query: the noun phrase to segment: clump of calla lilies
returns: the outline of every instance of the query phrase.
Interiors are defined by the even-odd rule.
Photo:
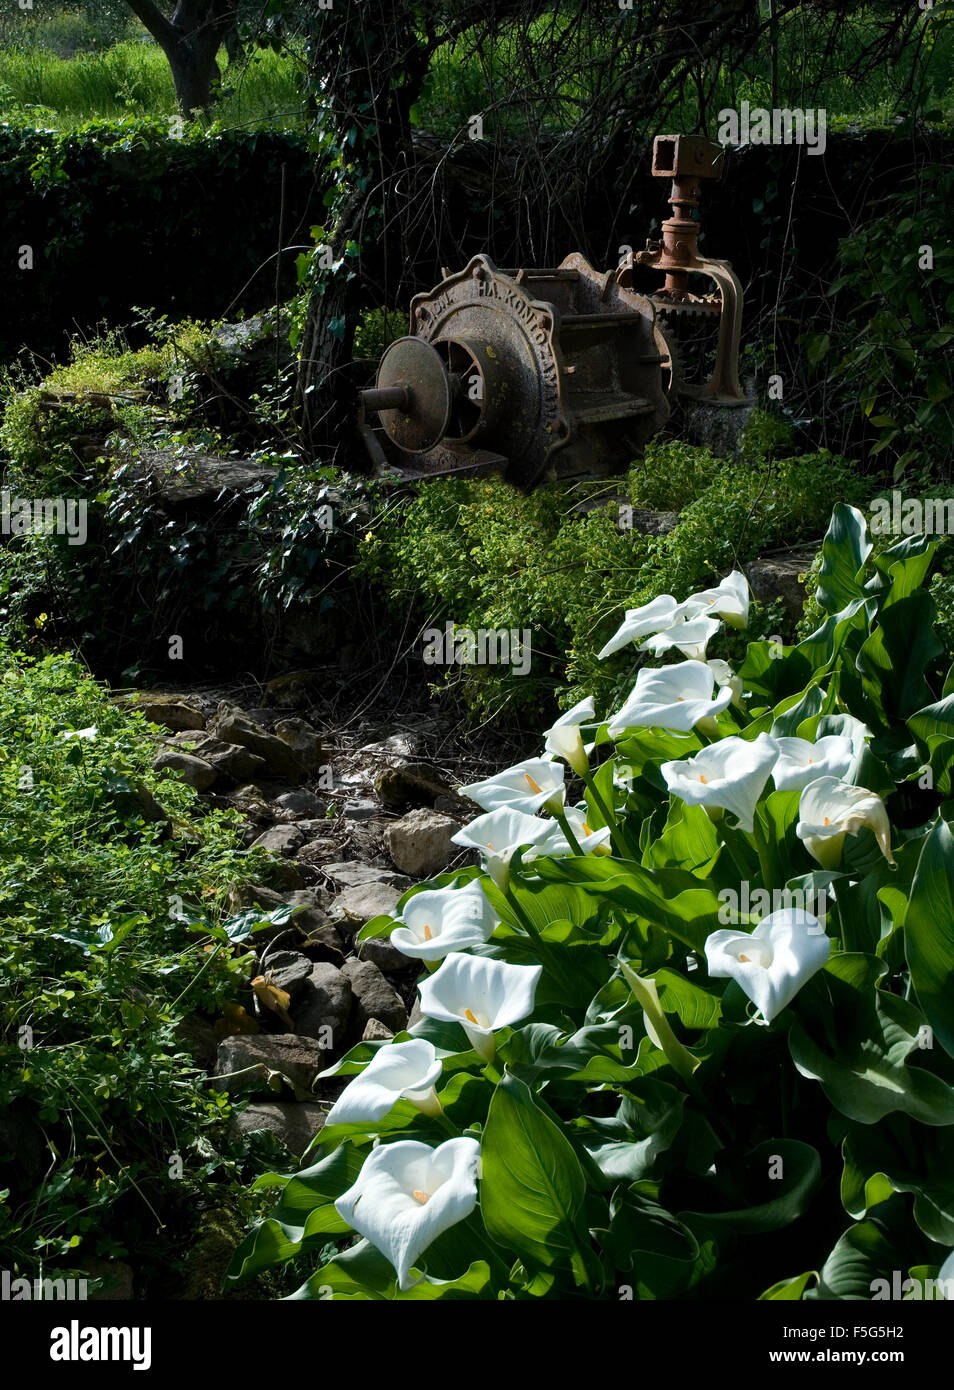
[[[476,812],[457,834],[458,866],[403,895],[396,914],[369,921],[357,941],[384,936],[405,958],[418,998],[407,1030],[389,1040],[360,1043],[322,1072],[321,1083],[340,1089],[299,1173],[262,1179],[283,1192],[275,1212],[251,1230],[229,1270],[232,1281],[312,1255],[316,1267],[292,1298],[429,1299],[878,1298],[899,1267],[908,1288],[929,1288],[954,1247],[954,952],[954,671],[932,632],[933,604],[924,587],[937,543],[910,537],[874,557],[862,514],[837,507],[823,550],[816,598],[826,618],[804,642],[753,641],[735,670],[718,648],[724,629],[748,626],[751,596],[740,570],[682,601],[668,594],[627,612],[599,655],[630,672],[629,691],[612,710],[583,697],[555,721],[526,759],[460,789]]]

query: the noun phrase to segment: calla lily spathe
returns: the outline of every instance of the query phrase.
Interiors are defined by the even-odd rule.
[[[626,610],[624,620],[616,633],[598,654],[598,659],[604,659],[625,647],[628,643],[669,627],[676,621],[681,606],[672,595],[665,594],[638,608]]]
[[[608,846],[611,836],[611,829],[606,826],[594,830],[588,823],[585,809],[566,807],[564,814],[583,853],[610,853]],[[535,845],[528,858],[551,857],[564,857],[575,853],[559,824],[553,823],[547,835]]]
[[[719,629],[720,623],[718,619],[699,615],[684,615],[670,627],[650,638],[642,644],[640,650],[648,651],[657,656],[674,647],[689,659],[705,662],[707,644]]]
[[[594,745],[584,743],[580,725],[596,722],[594,701],[592,697],[586,697],[557,719],[546,733],[544,752],[551,758],[561,758],[579,775],[585,775],[589,768],[588,756]]]
[[[743,573],[735,569],[715,587],[694,593],[684,604],[690,616],[706,615],[721,618],[731,626],[741,628],[747,627],[750,601],[748,583]]]
[[[715,676],[707,664],[699,661],[690,660],[683,663],[658,669],[644,668],[639,671],[633,690],[620,710],[608,723],[609,737],[616,738],[628,727],[656,727],[686,733],[702,720],[713,719],[731,703],[732,691],[725,688],[713,699]]]
[[[841,780],[848,773],[855,758],[855,748],[851,739],[843,735],[830,735],[813,742],[793,736],[775,737],[780,753],[772,774],[777,790],[802,790],[811,782],[827,775]]]
[[[469,1215],[476,1206],[480,1147],[476,1140],[466,1136],[450,1139],[433,1149],[425,1143],[407,1140],[377,1146],[368,1156],[355,1183],[334,1204],[341,1218],[387,1257],[395,1269],[401,1289],[410,1287],[409,1271],[423,1252],[446,1230]]]
[[[663,763],[660,769],[670,793],[690,805],[702,805],[706,810],[723,809],[735,814],[742,830],[752,831],[755,807],[768,779],[777,756],[777,744],[769,735],[762,733],[752,742],[733,735],[707,747],[691,758]]]
[[[564,795],[564,768],[547,758],[534,758],[525,760],[485,780],[458,788],[461,793],[489,812],[505,809],[532,814],[549,802],[555,801],[562,806]]]
[[[806,982],[826,965],[832,946],[817,918],[802,910],[789,908],[766,915],[751,934],[732,929],[719,930],[709,936],[704,947],[710,976],[734,979],[761,1012],[766,1023],[771,1022],[791,1001]]]
[[[518,811],[502,809],[478,817],[452,837],[452,842],[463,847],[476,849],[480,852],[484,869],[502,889],[509,885],[511,857],[518,848],[535,844],[550,832],[552,823]]]
[[[425,1016],[461,1025],[475,1050],[486,1060],[492,1060],[495,1053],[494,1031],[523,1019],[533,1011],[536,990],[543,966],[521,966],[486,957],[452,954],[447,956],[442,966],[419,986],[421,1012]]]
[[[405,905],[398,925],[389,936],[389,943],[410,958],[428,961],[440,960],[453,951],[462,951],[490,940],[498,921],[478,882],[474,881],[460,888],[428,890],[415,894]]]
[[[824,869],[835,869],[840,865],[846,835],[856,833],[866,825],[871,829],[886,860],[892,867],[896,867],[891,848],[891,826],[884,803],[879,796],[865,788],[852,785],[833,777],[822,777],[810,783],[801,794],[796,832],[811,854]]]
[[[426,1114],[438,1114],[441,1108],[434,1088],[442,1073],[442,1065],[432,1044],[421,1038],[402,1043],[382,1045],[361,1073],[354,1076],[326,1116],[327,1125],[377,1121],[387,1114],[402,1097],[406,1098]]]
[[[743,709],[743,698],[744,684],[742,678],[734,672],[731,666],[726,661],[715,658],[707,659],[707,664],[713,673],[716,682],[721,689],[729,689],[731,693],[731,703]]]

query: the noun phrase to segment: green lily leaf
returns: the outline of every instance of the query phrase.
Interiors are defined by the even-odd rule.
[[[945,822],[939,818],[923,845],[913,883],[904,925],[904,935],[908,965],[918,1000],[939,1041],[949,1055],[954,1056],[954,837]]]

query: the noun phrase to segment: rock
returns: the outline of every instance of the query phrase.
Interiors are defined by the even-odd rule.
[[[304,987],[312,971],[313,963],[309,958],[300,952],[291,950],[276,950],[271,953],[267,953],[261,963],[261,973],[265,975],[273,985],[287,993],[291,998],[295,998]]]
[[[212,1069],[220,1039],[212,1025],[193,1013],[182,1019],[175,1029],[175,1036],[185,1047],[197,1062],[208,1070]]]
[[[119,460],[126,465],[128,476],[137,479],[149,479],[164,502],[172,506],[217,501],[223,493],[236,495],[264,491],[271,487],[277,475],[275,468],[191,451],[184,458],[180,449],[142,449],[132,458],[120,453]]]
[[[299,718],[286,718],[275,724],[275,733],[296,755],[301,773],[306,776],[317,772],[323,765],[324,752],[320,739],[310,724]]]
[[[319,695],[325,682],[325,678],[321,672],[293,672],[274,678],[265,686],[265,696],[281,709],[296,708],[306,705],[312,697]]]
[[[326,807],[318,798],[311,793],[303,789],[296,789],[281,794],[275,800],[275,806],[298,817],[309,818],[324,818]]]
[[[87,1259],[79,1270],[82,1275],[101,1282],[101,1286],[97,1291],[89,1293],[88,1301],[130,1301],[134,1299],[134,1274],[130,1265],[121,1261],[109,1260]]]
[[[362,1041],[370,1042],[380,1040],[385,1041],[395,1036],[390,1029],[389,1029],[376,1018],[370,1018],[365,1026],[362,1036]]]
[[[271,854],[290,857],[294,854],[304,841],[305,837],[302,831],[295,825],[275,825],[259,835],[253,842],[252,848],[260,848]]]
[[[346,962],[340,973],[349,980],[355,999],[354,1009],[357,1028],[362,1032],[372,1017],[396,1032],[403,1030],[408,1020],[407,1010],[401,998],[384,977],[378,967],[369,961],[350,960]]]
[[[245,815],[258,819],[270,818],[270,812],[264,792],[254,784],[244,784],[228,794],[227,799],[230,804]]]
[[[167,697],[152,695],[147,699],[136,702],[131,706],[142,713],[146,720],[174,731],[197,730],[204,730],[205,720],[201,710],[175,696]]]
[[[153,765],[156,770],[167,770],[179,773],[185,782],[200,792],[206,790],[216,779],[217,774],[215,768],[204,759],[178,751],[166,750],[159,754]]]
[[[371,961],[383,972],[391,972],[407,970],[413,966],[419,966],[419,962],[402,953],[384,937],[368,939],[358,945],[360,959]]]
[[[348,798],[342,803],[341,814],[346,820],[355,821],[365,821],[370,819],[380,810],[376,802],[363,798]]]
[[[810,569],[821,542],[816,547],[807,548],[777,556],[760,558],[749,563],[744,569],[755,598],[766,604],[780,598],[791,616],[795,619],[801,618],[805,595],[804,585],[800,577]]]
[[[309,1038],[317,1038],[332,1051],[341,1051],[346,1044],[349,1019],[352,1007],[352,982],[343,970],[330,963],[316,963],[297,1000],[292,1015],[295,1022],[296,1033]]]
[[[167,741],[182,751],[201,757],[212,765],[220,776],[237,783],[247,782],[264,768],[264,760],[257,757],[241,746],[227,743],[208,734],[192,731],[180,731]]]
[[[437,797],[444,796],[455,797],[455,789],[440,772],[424,763],[407,763],[399,766],[387,768],[375,778],[375,789],[382,802],[388,807],[401,807],[405,805],[432,806]]]
[[[373,918],[381,914],[396,915],[397,902],[403,891],[384,883],[373,883],[349,889],[339,895],[331,911],[332,922],[350,936]]]
[[[419,751],[421,740],[418,734],[412,733],[399,733],[390,736],[384,740],[367,744],[357,750],[358,754],[393,760],[407,760],[411,758]]]
[[[451,842],[451,837],[461,828],[456,820],[428,809],[416,809],[388,827],[385,837],[389,853],[397,868],[416,879],[429,878],[443,870],[456,852],[456,848]]]
[[[412,882],[405,877],[390,870],[380,868],[358,861],[343,861],[328,864],[323,867],[324,875],[346,888],[354,888],[370,884],[381,883],[400,888],[403,891],[412,886]]]
[[[232,884],[228,890],[226,905],[231,915],[253,907],[258,907],[268,912],[286,905],[286,900],[276,891],[259,884]]]
[[[295,907],[319,908],[327,918],[327,912],[333,901],[333,895],[325,889],[316,887],[305,887],[296,891],[290,892],[285,895],[286,902]]]
[[[421,1008],[420,997],[416,996],[412,1005],[407,1025],[407,1031],[412,1030],[414,1026],[422,1021],[424,1016]]]
[[[209,727],[210,732],[228,743],[241,745],[256,756],[264,760],[265,772],[279,780],[292,781],[300,775],[301,761],[297,752],[281,738],[265,731],[252,720],[240,707],[221,702]]]
[[[276,859],[269,868],[269,875],[276,887],[283,892],[304,888],[306,881],[305,876],[299,867],[295,862],[285,859]]]
[[[321,863],[330,856],[338,852],[337,842],[333,839],[328,837],[320,837],[310,841],[301,847],[298,857],[308,863]]]
[[[298,1092],[311,1092],[314,1078],[325,1066],[327,1049],[320,1046],[313,1035],[263,1033],[254,1036],[240,1035],[229,1037],[219,1044],[213,1077],[223,1079],[220,1088],[232,1095],[245,1093],[270,1094],[272,1089],[268,1084],[269,1072],[281,1073]],[[231,1074],[240,1071],[245,1073],[239,1077]]]
[[[255,1102],[231,1118],[231,1128],[233,1135],[239,1138],[264,1130],[275,1134],[296,1158],[300,1159],[324,1124],[327,1110],[317,1102],[273,1102],[269,1103]]]

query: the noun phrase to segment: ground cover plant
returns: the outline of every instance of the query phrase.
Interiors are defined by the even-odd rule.
[[[245,1202],[244,1164],[263,1147],[229,1139],[230,1101],[223,1091],[210,1091],[181,1030],[186,1019],[203,1013],[211,1021],[235,998],[250,935],[267,918],[253,913],[230,918],[224,904],[229,885],[264,871],[258,855],[237,848],[238,815],[196,806],[196,793],[177,778],[151,770],[156,749],[141,715],[108,697],[73,658],[60,655],[33,662],[4,646],[0,651],[0,802],[0,964],[4,985],[0,1013],[0,1143],[6,1182],[0,1197],[0,1239],[8,1271],[31,1276],[50,1266],[64,1277],[93,1259],[121,1260],[134,1250],[142,1283],[171,1282],[204,1210],[216,1205],[239,1219]]]
[[[456,836],[479,851],[480,865],[414,888],[399,901],[397,918],[376,918],[363,929],[425,964],[418,1020],[391,1041],[358,1045],[328,1074],[350,1078],[299,1172],[258,1179],[279,1201],[235,1255],[231,1281],[311,1255],[314,1270],[292,1299],[880,1299],[904,1282],[909,1296],[932,1297],[954,1271],[954,1194],[950,1162],[954,1117],[954,926],[951,774],[954,766],[954,674],[933,632],[934,606],[925,585],[937,542],[907,537],[875,555],[860,511],[837,505],[826,536],[816,597],[825,620],[795,646],[753,641],[736,670],[706,652],[725,627],[745,627],[747,587],[737,571],[681,604],[667,594],[628,612],[603,654],[637,644],[668,664],[642,667],[624,704],[601,718],[585,699],[550,728],[540,755],[464,790],[485,811]],[[582,782],[583,800],[571,801],[566,772]]]

